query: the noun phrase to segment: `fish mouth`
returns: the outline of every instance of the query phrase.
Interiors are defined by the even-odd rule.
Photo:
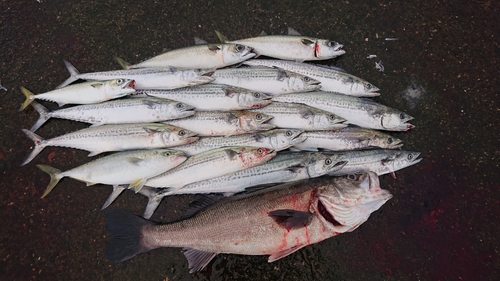
[[[135,89],[136,84],[135,80],[131,79],[133,80],[131,80],[124,84],[123,88],[126,88]]]
[[[201,74],[201,76],[211,77],[215,72],[216,71],[211,71]]]

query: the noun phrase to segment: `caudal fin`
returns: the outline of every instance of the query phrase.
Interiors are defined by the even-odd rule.
[[[25,88],[21,86],[20,89],[22,93],[26,96],[26,100],[23,103],[20,109],[18,110],[20,111],[24,110],[35,98],[35,96],[32,92]]]
[[[63,62],[65,65],[69,73],[70,73],[70,77],[58,86],[57,87],[57,88],[61,88],[66,86],[70,84],[79,79],[78,76],[80,74],[79,72],[72,64],[65,60],[63,60]]]
[[[144,226],[153,225],[154,223],[133,214],[127,211],[118,209],[110,209],[105,212],[106,218],[106,229],[110,232],[112,237],[107,243],[105,249],[105,255],[110,261],[119,262],[129,259],[141,253],[148,251],[152,249],[142,244],[141,240]]]
[[[32,102],[31,104],[34,109],[40,114],[40,116],[36,123],[34,124],[30,130],[31,131],[33,132],[40,128],[49,118],[50,120],[50,114],[49,116],[50,111],[47,108],[40,104],[35,102]]]
[[[22,166],[23,166],[28,163],[32,160],[44,149],[46,145],[43,138],[42,138],[36,134],[28,130],[22,128],[22,132],[26,134],[34,143],[35,146],[32,151],[28,157],[21,165]]]
[[[43,165],[39,164],[41,165],[37,165],[38,168],[49,175],[51,179],[46,189],[41,197],[42,198],[43,198],[50,193],[60,180],[62,178],[61,173],[61,171],[57,169],[47,165]]]

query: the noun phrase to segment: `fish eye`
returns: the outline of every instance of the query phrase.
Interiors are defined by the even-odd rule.
[[[372,89],[373,85],[368,83],[367,85],[366,83],[366,87],[369,91],[369,89]]]
[[[330,114],[332,115],[329,115],[330,120],[335,120],[336,119],[336,115]]]
[[[118,79],[117,82],[118,84],[122,84],[123,83],[123,79]]]
[[[306,76],[302,79],[304,80],[302,81],[309,82],[311,81],[310,77]]]
[[[413,154],[408,154],[407,159],[411,161],[413,158]]]
[[[265,151],[261,148],[260,148],[256,151],[260,154],[261,154]]]
[[[236,45],[236,50],[239,52],[243,51],[245,48],[243,45],[238,45],[240,44]]]
[[[330,158],[326,158],[328,159],[325,159],[325,165],[331,165],[332,164],[332,160]]]
[[[176,109],[177,108],[179,109],[184,108],[184,104],[182,103],[177,103],[176,105]]]
[[[356,179],[356,175],[354,174],[351,174],[347,175],[347,178],[350,180],[355,180]]]
[[[392,138],[388,138],[387,142],[389,143],[387,144],[392,144],[393,143],[393,139]]]
[[[257,114],[256,116],[256,120],[262,120],[263,118],[264,117],[260,114]]]
[[[260,98],[261,95],[259,95],[261,94],[256,92],[252,95],[256,98]]]
[[[285,132],[285,135],[288,136],[288,137],[293,135],[292,131],[289,130]]]
[[[403,113],[400,114],[400,119],[405,119],[405,114]]]
[[[186,131],[184,130],[180,130],[178,133],[179,136],[183,136],[186,135]]]
[[[330,47],[332,47],[336,45],[336,42],[332,41],[328,41],[327,45]]]
[[[170,156],[171,155],[170,152],[164,152],[163,155],[166,156]]]

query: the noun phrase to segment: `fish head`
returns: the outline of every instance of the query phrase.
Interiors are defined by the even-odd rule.
[[[368,146],[373,147],[377,147],[385,149],[394,149],[399,148],[403,146],[402,140],[392,136],[379,131],[371,131],[371,135],[368,140],[369,142]]]
[[[135,93],[135,80],[131,79],[119,78],[120,79],[115,79],[107,81],[106,81],[104,85],[105,93],[108,99],[113,99],[129,95],[130,94]]]
[[[222,54],[223,60],[226,65],[232,65],[249,59],[257,55],[255,54],[257,53],[253,53],[253,48],[244,45],[238,44],[233,44],[227,43],[229,44],[222,44]]]
[[[229,148],[233,149],[244,164],[246,168],[249,168],[266,162],[276,156],[277,152],[274,149],[263,147],[243,146],[241,147]]]
[[[324,60],[329,59],[345,54],[345,50],[343,50],[343,45],[338,43],[338,42],[333,41],[324,39],[317,39],[314,48],[315,56],[317,60]]]
[[[188,86],[192,86],[196,85],[205,84],[209,83],[215,80],[215,78],[211,77],[213,74],[215,70],[215,68],[211,68],[207,69],[199,68],[200,69],[181,70],[177,70],[177,75],[181,76],[181,80],[185,82]]]
[[[172,144],[181,145],[191,143],[198,140],[197,133],[183,128],[171,125],[164,124],[166,128],[162,132],[161,136],[163,142],[165,146],[172,146]]]
[[[288,78],[288,91],[291,92],[306,92],[319,90],[321,87],[320,82],[321,84],[321,82],[308,76],[303,75],[287,71],[286,70],[286,75]]]
[[[357,77],[353,77],[349,75],[347,79],[345,79],[344,78],[344,83],[348,83],[351,84],[350,89],[349,91],[351,95],[355,96],[364,97],[373,97],[378,96],[381,94],[379,92],[378,94],[379,88],[369,82],[364,80]]]
[[[401,151],[396,150],[396,151],[388,151],[388,157],[382,160],[383,170],[380,172],[384,174],[394,172],[399,170],[416,164],[420,162],[423,159],[417,157],[421,154],[420,152],[406,151]]]
[[[377,210],[393,196],[389,191],[381,189],[377,174],[372,172],[356,175],[350,175],[332,178],[332,183],[319,187],[316,194],[317,198],[312,208],[318,216],[320,220],[326,228],[337,234],[347,232],[351,232],[367,220],[371,213]]]
[[[381,118],[381,124],[380,124],[384,129],[392,131],[406,131],[414,128],[415,126],[407,122],[413,119],[415,119],[414,118],[407,114],[403,112],[393,109],[391,109],[384,113]]]
[[[242,89],[238,91],[237,99],[237,103],[243,108],[260,108],[268,105],[272,102],[271,99],[272,97],[269,95],[264,93],[246,90],[247,89]]]
[[[184,103],[183,102],[171,101],[173,102],[166,104],[169,105],[164,108],[162,108],[162,112],[168,112],[172,113],[175,112],[174,116],[179,116],[176,118],[182,118],[190,116],[195,114],[195,107]]]
[[[176,166],[185,161],[187,157],[185,153],[180,151],[169,149],[155,149],[151,150],[145,150],[145,159],[149,166],[153,169],[159,169],[165,172],[165,167],[171,167]]]
[[[318,111],[318,112],[314,114],[314,127],[317,129],[323,129],[327,130],[336,129],[340,129],[348,126],[346,125],[348,124],[343,124],[343,122],[348,121],[347,120],[335,114],[327,112],[322,111]]]
[[[264,131],[273,129],[277,126],[267,123],[274,117],[263,113],[255,112],[246,112],[241,112],[238,117],[240,126],[240,128],[244,130],[249,132],[256,131]]]
[[[307,165],[307,170],[310,178],[313,178],[325,175],[326,174],[335,172],[343,168],[347,163],[347,161],[343,161],[341,156],[337,154],[317,153],[310,153]]]
[[[269,135],[270,139],[270,144],[275,150],[280,151],[288,148],[304,141],[308,138],[301,134],[305,131],[296,129],[277,129],[272,131],[271,131]]]

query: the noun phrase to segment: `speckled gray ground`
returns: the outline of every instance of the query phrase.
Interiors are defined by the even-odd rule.
[[[498,15],[500,11],[499,2],[484,0],[462,1],[300,1],[105,1],[76,1],[46,0],[42,1],[0,1],[0,82],[9,92],[0,91],[0,165],[2,192],[0,196],[0,280],[9,280],[261,280],[499,280],[499,178],[499,129],[500,56]],[[18,167],[33,145],[19,130],[31,126],[39,116],[34,110],[17,111],[24,98],[17,87],[24,86],[35,92],[49,91],[68,77],[60,59],[67,59],[82,71],[118,69],[113,55],[135,63],[171,48],[192,45],[194,35],[215,43],[215,29],[234,39],[255,36],[263,30],[270,34],[283,34],[289,25],[305,35],[334,39],[344,44],[347,54],[332,63],[377,85],[383,94],[376,100],[414,115],[417,128],[409,132],[393,134],[405,141],[404,149],[421,151],[424,159],[420,164],[397,173],[397,180],[385,175],[381,179],[382,185],[395,196],[357,230],[306,248],[270,265],[265,257],[220,255],[202,272],[190,276],[180,249],[159,249],[122,263],[110,263],[102,253],[109,235],[104,227],[104,214],[99,210],[111,187],[98,186],[86,188],[83,183],[65,178],[45,200],[40,197],[48,181],[48,177],[34,166],[40,163],[49,164],[64,170],[85,163],[88,159],[85,152],[62,148],[47,148],[31,163],[24,167]],[[171,220],[183,215],[189,196],[165,199],[153,219],[160,221]],[[52,119],[37,132],[42,136],[51,137],[85,127],[82,123]],[[127,192],[113,206],[141,213],[146,200]],[[414,81],[427,91],[412,109],[401,92]],[[385,73],[377,72],[374,61],[365,58],[374,53],[385,63]],[[398,37],[398,41],[385,41],[384,37]],[[46,103],[52,110],[57,106]]]

